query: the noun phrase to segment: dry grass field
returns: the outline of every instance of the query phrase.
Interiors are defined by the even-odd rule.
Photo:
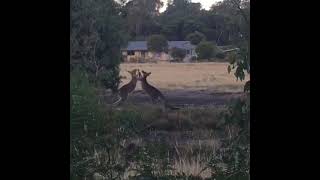
[[[247,75],[245,81],[237,81],[233,73],[227,73],[228,63],[165,63],[158,64],[150,63],[140,64],[126,63],[120,65],[120,75],[125,77],[119,87],[129,82],[131,78],[127,70],[138,69],[153,73],[148,78],[149,83],[160,89],[170,103],[181,108],[177,110],[163,110],[161,103],[155,104],[151,103],[149,96],[142,90],[139,82],[134,92],[130,94],[126,102],[114,109],[117,117],[121,117],[127,122],[133,122],[134,126],[140,133],[135,136],[130,137],[122,142],[124,147],[134,147],[126,153],[137,152],[147,147],[160,155],[161,147],[166,149],[166,155],[161,159],[168,158],[172,169],[168,173],[172,175],[181,175],[199,177],[203,179],[208,178],[212,176],[210,168],[206,168],[211,156],[220,149],[227,138],[233,137],[237,136],[237,128],[225,124],[225,120],[222,117],[222,113],[227,111],[227,105],[234,99],[247,96],[243,91],[244,83],[251,78]],[[131,163],[129,168],[125,171],[123,179],[130,179],[129,176],[137,175],[137,171],[131,170],[139,168],[139,163],[135,162]],[[108,104],[113,103],[110,92],[104,96]],[[159,167],[154,165],[154,174],[160,174]],[[152,146],[154,144],[161,145],[157,149]],[[121,158],[120,154],[116,154],[115,157]],[[223,167],[223,164],[216,165]]]
[[[176,90],[180,89],[189,90],[199,90],[213,92],[239,92],[243,91],[244,82],[250,78],[247,75],[245,81],[237,81],[232,71],[229,75],[227,71],[228,63],[217,63],[211,62],[209,63],[158,63],[160,64],[150,63],[141,64],[133,63],[124,63],[120,65],[120,75],[127,78],[123,79],[121,85],[122,85],[130,81],[130,77],[129,73],[125,70],[131,70],[136,68],[152,73],[148,78],[148,82],[158,88],[164,90]],[[137,90],[141,90],[140,82],[137,85]]]

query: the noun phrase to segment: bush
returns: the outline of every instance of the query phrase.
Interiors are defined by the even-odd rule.
[[[166,52],[168,48],[168,43],[165,37],[161,35],[153,35],[148,38],[147,43],[148,50],[155,52],[160,52],[164,51]]]
[[[224,53],[220,52],[216,54],[216,57],[220,59],[224,59],[226,56]]]
[[[140,114],[134,111],[114,111],[110,108],[107,108],[106,104],[100,103],[94,85],[89,82],[86,73],[77,69],[71,72],[70,85],[70,140],[70,179],[80,179],[92,177],[95,172],[109,179],[119,179],[119,177],[123,175],[125,170],[129,165],[125,155],[124,147],[121,145],[122,140],[133,136],[133,134],[137,132],[137,126],[142,130],[143,124],[139,123],[141,118]]]
[[[215,56],[217,52],[217,48],[216,47],[212,42],[211,42],[204,41],[200,42],[196,48],[196,52],[198,56],[199,59],[209,59]]]
[[[105,88],[115,90],[119,82],[117,76],[119,76],[117,69],[121,60],[120,47],[127,40],[127,35],[124,31],[124,25],[123,20],[119,14],[118,4],[114,0],[97,1],[77,0],[70,0],[70,65],[71,69],[80,69],[86,73],[90,82],[105,85]],[[110,79],[100,76],[105,76],[105,74],[112,74],[112,76],[108,76]],[[103,82],[98,81],[103,79]]]
[[[209,166],[214,174],[214,178],[225,179],[250,179],[250,115],[250,96],[246,96],[242,99],[236,99],[228,108],[227,112],[223,113],[222,114],[227,132],[231,135],[224,141],[221,147],[211,158],[209,162]],[[216,165],[223,162],[226,166],[226,170],[224,170],[220,167]],[[239,131],[234,131],[237,133],[231,134],[229,130],[235,127],[239,129]]]
[[[103,109],[103,105],[99,104],[99,100],[92,85],[90,84],[86,74],[78,70],[74,70],[71,74],[70,85],[71,107],[70,120],[70,128],[71,138],[74,139],[83,135],[94,136],[96,135],[96,133],[102,134],[105,127],[105,120]]]
[[[196,32],[188,34],[186,38],[186,40],[190,41],[193,45],[196,45],[200,43],[200,42],[205,40],[206,39],[205,35],[197,31]]]
[[[245,73],[246,71],[249,75],[250,73],[250,51],[249,47],[248,42],[243,42],[243,44],[240,44],[238,52],[233,52],[228,55],[228,59],[230,63],[229,67],[228,65],[228,71],[230,74],[231,70],[235,70],[234,74],[237,80],[240,79],[240,81],[243,81],[245,78]]]
[[[114,67],[114,68],[107,71],[102,71],[97,77],[97,84],[98,86],[101,85],[104,87],[108,87],[114,92],[116,92],[120,83],[120,79],[119,72],[120,72],[119,67]]]
[[[171,55],[173,58],[181,61],[186,55],[186,51],[182,49],[178,48],[173,48],[171,51]]]
[[[99,139],[102,134],[107,134],[107,129],[110,129],[112,122],[106,115],[107,114],[104,110],[104,106],[99,103],[99,99],[93,86],[89,81],[86,73],[77,69],[71,72],[70,85],[70,98],[71,96],[70,113],[70,165],[71,179],[77,179],[80,177],[84,177],[91,176],[92,172],[90,170],[91,165],[94,164],[94,159],[87,161],[85,160],[92,157],[95,151],[94,146]]]

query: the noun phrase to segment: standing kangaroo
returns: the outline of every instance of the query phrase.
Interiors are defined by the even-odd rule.
[[[131,81],[128,83],[122,86],[118,91],[118,95],[119,99],[115,102],[114,101],[113,105],[117,105],[122,102],[126,101],[129,93],[130,93],[135,89],[137,81],[138,76],[136,72],[139,70],[137,69],[133,69],[135,70],[129,71],[126,72],[130,73],[131,77]]]
[[[152,73],[150,72],[148,73],[142,70],[143,76],[141,74],[139,70],[138,69],[139,79],[141,82],[142,89],[150,96],[153,103],[154,103],[159,99],[163,101],[164,103],[165,108],[173,109],[179,109],[179,108],[169,105],[167,101],[163,95],[159,90],[148,83],[146,78]]]

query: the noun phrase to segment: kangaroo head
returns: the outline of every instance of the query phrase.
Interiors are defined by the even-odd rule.
[[[148,73],[142,70],[142,75],[138,69],[138,80],[142,81],[146,81],[147,76],[148,76],[152,73],[150,72]]]
[[[142,70],[143,77],[145,77],[145,78],[149,76],[151,73],[152,72],[146,72]]]
[[[131,74],[132,78],[137,78],[138,77],[137,73],[138,69],[134,69],[131,71],[126,71]]]

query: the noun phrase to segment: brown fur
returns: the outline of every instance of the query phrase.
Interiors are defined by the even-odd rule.
[[[179,109],[177,108],[172,106],[167,103],[167,101],[161,92],[156,88],[148,83],[146,78],[151,74],[151,72],[147,73],[148,72],[142,71],[143,76],[138,69],[138,74],[139,78],[137,78],[141,81],[142,89],[150,96],[153,103],[156,103],[156,101],[161,100],[163,101],[166,108],[175,109]]]
[[[138,78],[138,77],[137,73],[138,69],[135,69],[131,71],[127,71],[131,76],[131,81],[128,83],[122,86],[118,91],[119,100],[112,104],[116,104],[126,101],[129,93],[130,93],[135,89]]]

